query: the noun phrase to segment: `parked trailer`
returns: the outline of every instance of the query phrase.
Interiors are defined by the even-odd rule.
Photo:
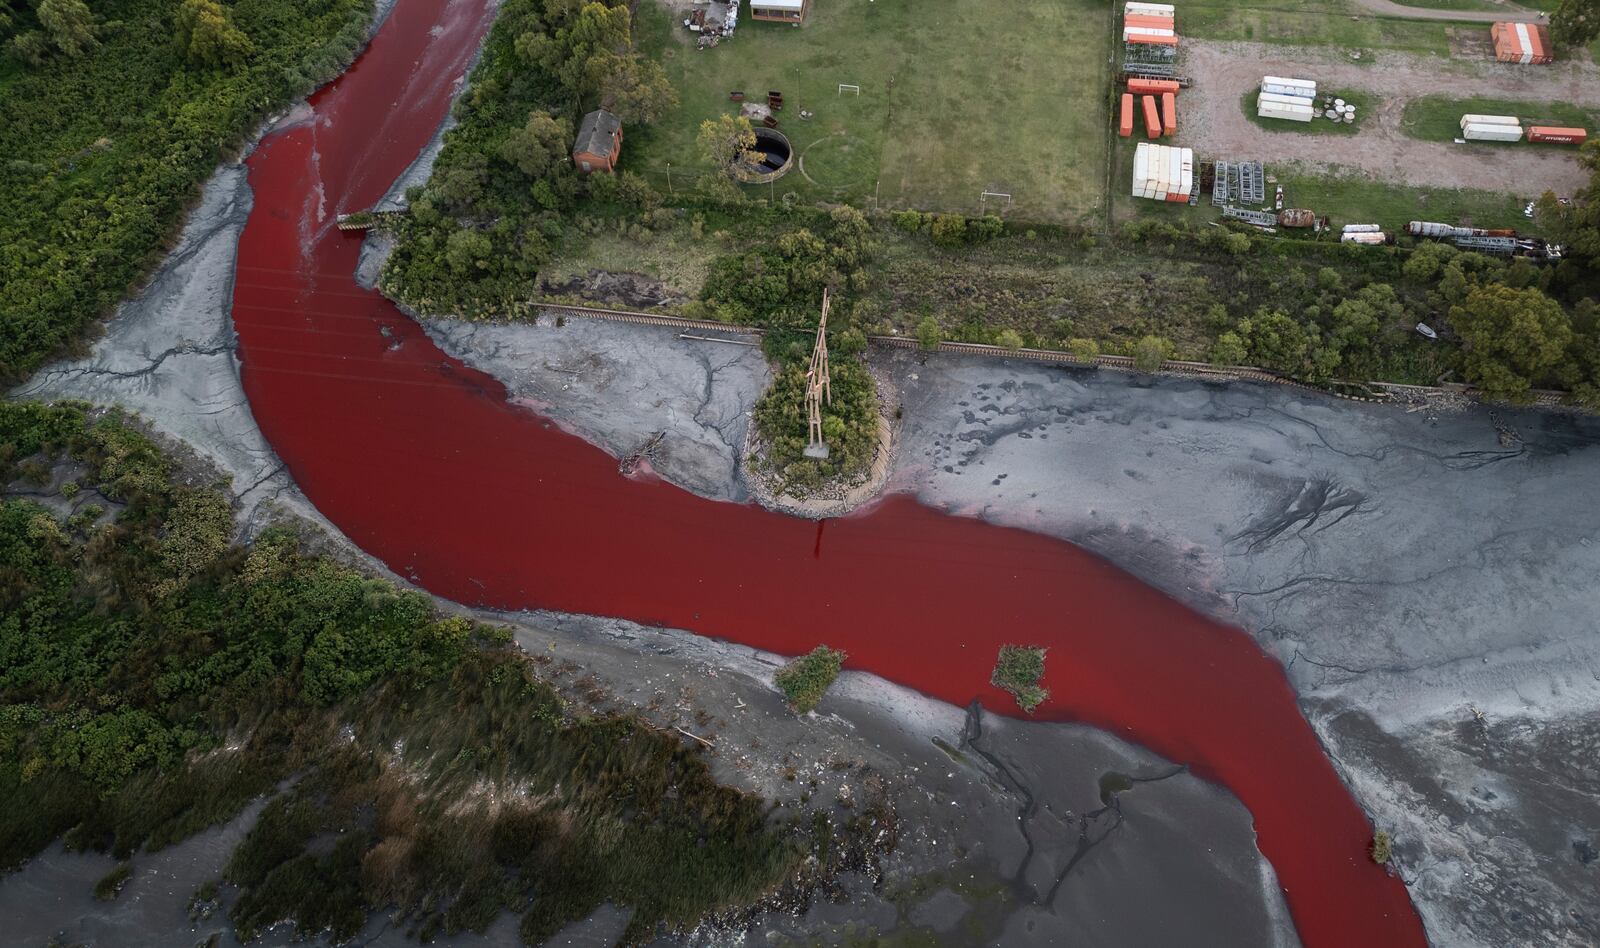
[[[1583,144],[1587,138],[1587,131],[1581,128],[1538,126],[1533,126],[1528,129],[1528,138],[1530,142],[1565,144]]]
[[[1161,137],[1162,128],[1155,97],[1151,95],[1144,95],[1141,102],[1147,138],[1153,139]]]
[[[1176,95],[1170,91],[1162,94],[1161,106],[1163,134],[1168,135],[1174,134],[1177,129]]]
[[[1460,128],[1464,129],[1469,125],[1501,125],[1520,126],[1520,120],[1514,116],[1492,115],[1473,114],[1469,113],[1462,116],[1459,123]]]
[[[1505,142],[1516,142],[1522,139],[1522,130],[1520,126],[1489,124],[1469,124],[1462,129],[1462,137],[1468,141]]]
[[[1180,90],[1180,83],[1176,80],[1161,79],[1129,78],[1127,82],[1128,92],[1135,94],[1153,94],[1176,93]]]
[[[1133,129],[1134,117],[1134,96],[1130,93],[1126,93],[1121,96],[1120,111],[1119,135],[1125,138],[1130,137]]]

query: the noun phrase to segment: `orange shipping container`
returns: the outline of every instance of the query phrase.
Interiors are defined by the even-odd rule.
[[[1167,196],[1166,201],[1174,203],[1186,203],[1188,200],[1188,196],[1175,192],[1170,192]]]
[[[1176,95],[1171,92],[1167,92],[1162,95],[1162,113],[1163,133],[1169,135],[1175,133],[1177,127],[1176,120]]]
[[[1150,139],[1160,138],[1162,129],[1155,99],[1152,95],[1144,95],[1142,99],[1142,107],[1147,136]]]
[[[1175,93],[1179,91],[1181,85],[1175,80],[1169,80],[1138,78],[1130,78],[1127,84],[1129,92],[1136,94],[1156,94],[1170,92]]]
[[[1158,29],[1175,30],[1174,18],[1145,15],[1131,15],[1124,18],[1124,27],[1140,27]]]
[[[1178,46],[1177,36],[1158,36],[1137,34],[1124,37],[1125,43],[1147,45]]]
[[[1580,128],[1562,127],[1534,126],[1527,129],[1527,139],[1531,142],[1566,144],[1583,144],[1587,138],[1587,130]]]
[[[1121,103],[1119,133],[1121,137],[1130,137],[1133,129],[1134,115],[1134,96],[1130,93],[1122,94]]]

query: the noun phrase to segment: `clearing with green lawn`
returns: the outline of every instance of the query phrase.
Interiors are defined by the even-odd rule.
[[[995,213],[1031,220],[1075,223],[1105,211],[1112,19],[1109,5],[1089,0],[1026,0],[1000,8],[946,0],[904,5],[867,2],[817,5],[803,26],[742,20],[733,39],[700,51],[674,11],[658,2],[642,3],[636,14],[635,39],[648,56],[663,63],[682,102],[652,127],[630,128],[621,167],[643,175],[660,190],[682,188],[713,169],[695,140],[701,121],[738,110],[728,93],[742,90],[751,101],[764,101],[769,89],[783,92],[785,108],[776,115],[799,160],[769,191],[804,201],[835,200],[871,207]],[[842,83],[861,87],[859,94],[839,88]],[[1012,195],[984,199],[983,191]]]
[[[1544,102],[1519,101],[1484,97],[1458,98],[1447,96],[1427,96],[1407,101],[1403,114],[1401,128],[1408,136],[1422,140],[1449,141],[1461,136],[1460,119],[1465,114],[1508,115],[1518,117],[1525,127],[1532,125],[1574,126],[1591,129],[1600,126],[1600,113],[1565,102],[1554,101]],[[1476,143],[1489,147],[1504,148],[1508,143]]]

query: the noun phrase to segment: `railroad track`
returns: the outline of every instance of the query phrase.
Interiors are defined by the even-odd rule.
[[[1159,374],[1222,381],[1253,381],[1286,386],[1318,394],[1359,401],[1381,401],[1393,394],[1476,396],[1476,390],[1466,386],[1447,388],[1376,382],[1336,382],[1336,388],[1313,386],[1255,366],[1218,366],[1200,362],[1168,360]],[[761,337],[765,332],[760,328],[635,311],[576,305],[540,303],[537,308],[558,317],[571,317]],[[1009,348],[975,343],[941,342],[935,351],[994,358],[1024,359],[1037,362],[1136,371],[1133,357],[1100,354],[1088,360],[1060,350]],[[919,349],[921,344],[905,336],[868,336],[869,343],[890,348]],[[1564,392],[1535,391],[1533,403],[1546,408],[1562,405]],[[1357,390],[1367,394],[1350,394]]]

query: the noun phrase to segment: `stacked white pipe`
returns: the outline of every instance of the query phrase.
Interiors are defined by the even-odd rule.
[[[1141,141],[1137,146],[1134,164],[1131,193],[1133,197],[1178,203],[1187,203],[1194,191],[1195,182],[1193,150],[1150,143]]]
[[[1463,139],[1470,141],[1512,142],[1521,141],[1523,134],[1519,119],[1513,116],[1474,114],[1462,115],[1460,125]]]
[[[1316,94],[1316,85],[1315,81],[1272,76],[1264,76],[1261,82],[1258,100],[1258,117],[1279,119],[1303,122],[1310,122],[1317,113],[1313,104]]]

